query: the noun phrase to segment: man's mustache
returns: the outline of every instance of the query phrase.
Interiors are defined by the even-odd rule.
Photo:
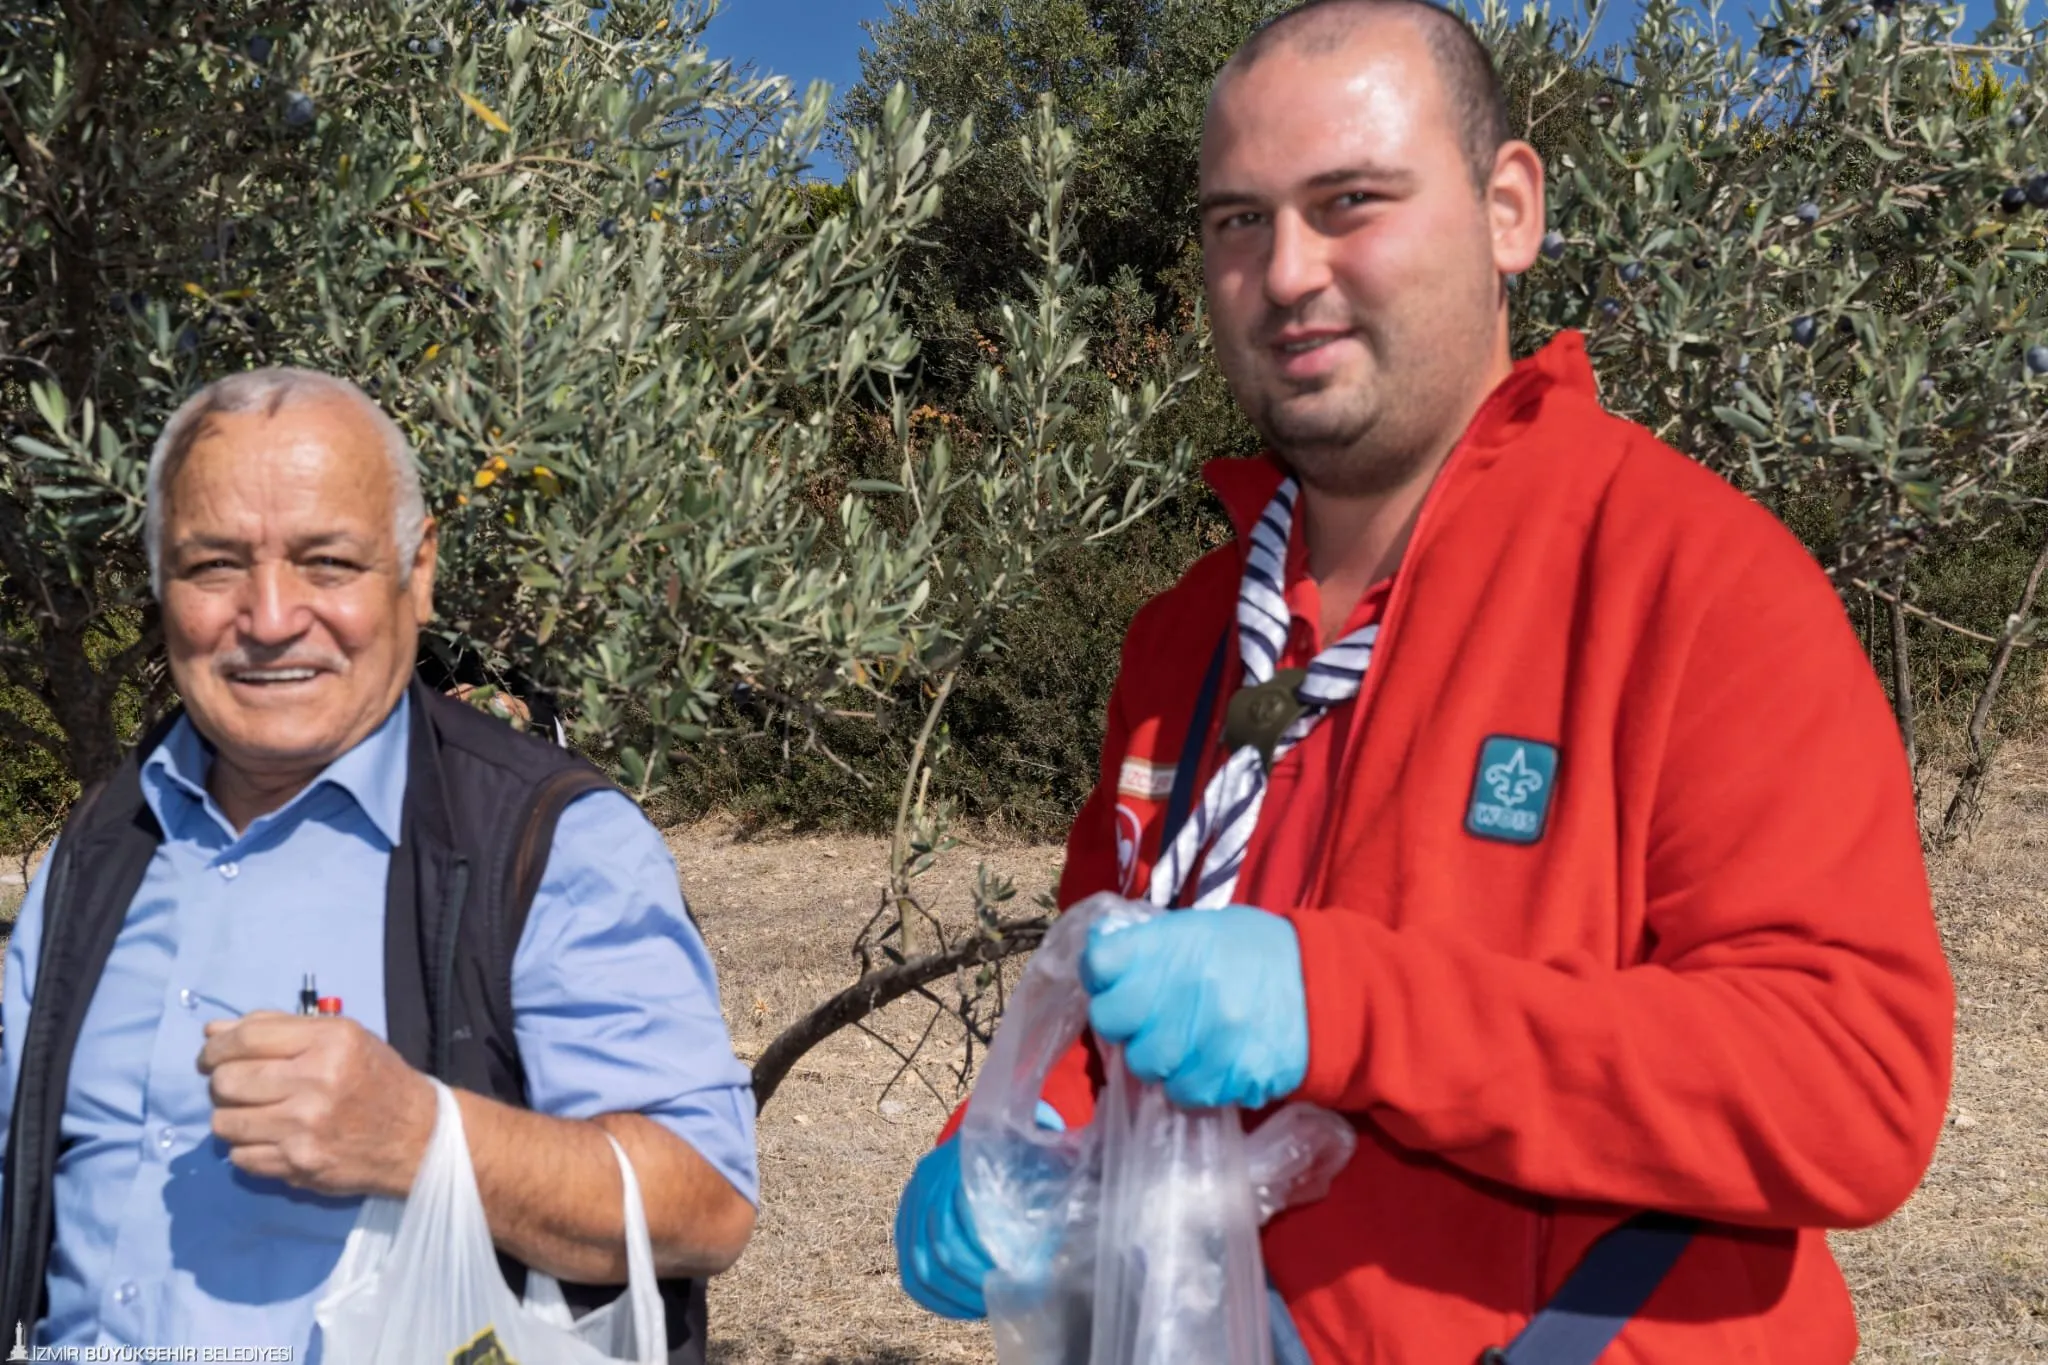
[[[301,647],[275,652],[238,646],[216,655],[211,663],[216,673],[297,668],[309,668],[334,672],[344,672],[349,664],[346,656],[334,651]]]

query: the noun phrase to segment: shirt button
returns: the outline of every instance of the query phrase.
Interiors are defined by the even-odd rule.
[[[197,1010],[199,1003],[198,995],[189,988],[181,988],[178,994],[179,1004],[189,1010]]]
[[[221,876],[225,879],[232,880],[238,875],[238,865],[233,861],[228,861],[221,864],[218,869]]]
[[[177,1136],[175,1128],[168,1126],[164,1126],[157,1132],[156,1141],[159,1150],[168,1153],[175,1144]]]
[[[134,1281],[125,1281],[117,1288],[115,1294],[116,1301],[123,1305],[131,1304],[139,1294],[139,1287]]]

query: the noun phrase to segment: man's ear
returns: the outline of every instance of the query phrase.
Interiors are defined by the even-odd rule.
[[[1518,275],[1529,269],[1537,258],[1545,228],[1545,180],[1542,160],[1531,144],[1514,139],[1499,148],[1485,197],[1492,233],[1495,266],[1499,275]]]
[[[430,516],[424,523],[421,540],[413,559],[408,586],[417,623],[424,623],[433,617],[433,588],[438,559],[438,522]]]

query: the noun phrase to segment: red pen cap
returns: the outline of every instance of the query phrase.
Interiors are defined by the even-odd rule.
[[[317,1005],[318,1014],[324,1016],[338,1016],[342,1014],[342,998],[333,996],[319,998]]]

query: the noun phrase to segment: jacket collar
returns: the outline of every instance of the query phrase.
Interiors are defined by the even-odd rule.
[[[1441,486],[1457,465],[1460,477],[1492,464],[1491,457],[1527,430],[1547,396],[1560,391],[1597,402],[1596,380],[1580,332],[1564,329],[1538,351],[1520,361],[1484,401],[1438,477]],[[1270,450],[1252,458],[1229,457],[1209,460],[1200,475],[1221,501],[1241,542],[1248,543],[1251,531],[1287,473]],[[1460,458],[1484,452],[1479,459]]]

